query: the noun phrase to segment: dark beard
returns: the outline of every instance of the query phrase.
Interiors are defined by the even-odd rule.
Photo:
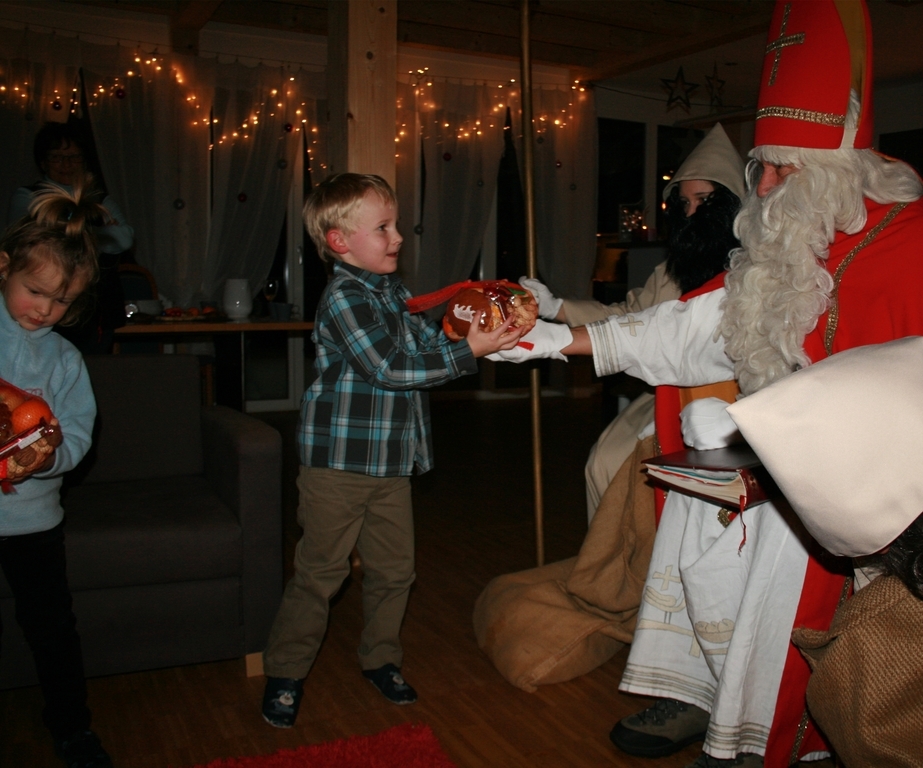
[[[885,573],[896,576],[919,598],[923,601],[923,516],[922,514],[899,535],[883,555],[883,562]]]
[[[675,188],[667,203],[666,219],[670,233],[668,243],[667,272],[678,284],[683,294],[699,287],[726,268],[729,252],[740,245],[733,233],[733,222],[740,206],[740,200],[724,186],[715,183],[715,193],[698,208],[690,218],[685,216]]]

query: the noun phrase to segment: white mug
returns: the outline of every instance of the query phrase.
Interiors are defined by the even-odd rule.
[[[248,317],[252,311],[252,300],[247,279],[233,278],[226,281],[223,298],[223,307],[229,319],[243,319]]]

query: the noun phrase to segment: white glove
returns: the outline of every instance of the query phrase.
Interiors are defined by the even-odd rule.
[[[555,297],[545,285],[536,279],[530,278],[524,276],[519,279],[519,284],[531,291],[538,304],[539,317],[549,320],[554,320],[557,316],[563,303],[563,299]]]
[[[553,358],[567,361],[567,357],[560,351],[573,342],[573,334],[567,325],[537,320],[534,328],[528,333],[520,338],[519,344],[514,348],[490,354],[487,358],[496,362],[503,361],[518,363],[536,359]]]
[[[744,441],[735,423],[727,412],[728,403],[720,398],[711,397],[694,400],[682,410],[680,416],[684,443],[698,450],[704,450],[718,448]]]

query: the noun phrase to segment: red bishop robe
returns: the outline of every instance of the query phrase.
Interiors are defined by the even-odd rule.
[[[837,292],[839,315],[832,341],[832,353],[864,345],[881,343],[911,335],[923,335],[923,203],[922,199],[906,205],[870,242],[851,257],[842,274]],[[805,695],[810,669],[793,643],[789,648],[765,758],[765,768],[784,768],[794,762],[792,753],[806,710]],[[818,546],[810,556],[794,626],[826,630],[843,595],[848,559],[833,557]],[[679,412],[688,399],[681,388],[660,385],[656,391],[655,418],[662,453],[683,449]],[[883,221],[895,205],[865,200],[868,217],[865,229],[854,235],[839,233],[830,248],[826,268],[833,275],[873,228]],[[827,357],[824,339],[831,319],[829,311],[819,319],[816,329],[805,338],[804,349],[813,362]],[[798,757],[817,751],[830,750],[809,718],[797,752]],[[721,287],[725,278],[723,273],[684,297],[688,299]],[[662,510],[663,494],[658,490],[657,520]]]

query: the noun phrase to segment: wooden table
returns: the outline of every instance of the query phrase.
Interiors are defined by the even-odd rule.
[[[249,318],[241,320],[211,320],[206,318],[198,320],[181,320],[169,321],[157,319],[142,322],[129,320],[128,324],[115,330],[116,342],[127,337],[179,341],[186,335],[200,335],[211,336],[215,344],[217,374],[215,384],[215,399],[217,403],[244,410],[245,392],[245,334],[261,332],[285,332],[292,334],[310,332],[314,326],[313,322],[293,320],[289,321],[278,321],[261,318]],[[235,333],[240,340],[234,338]]]

